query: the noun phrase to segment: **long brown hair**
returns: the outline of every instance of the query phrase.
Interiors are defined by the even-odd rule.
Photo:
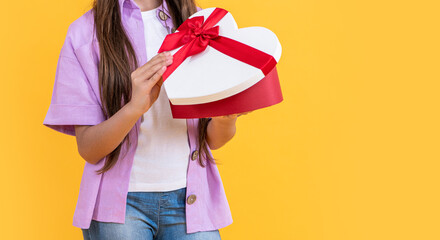
[[[104,113],[107,119],[111,117],[122,108],[124,104],[130,102],[132,89],[131,80],[131,73],[139,67],[137,61],[136,54],[130,41],[126,34],[121,21],[120,10],[123,6],[119,6],[119,0],[94,0],[93,4],[94,26],[100,50],[100,60],[98,68],[100,95]],[[189,16],[197,11],[196,5],[194,0],[165,0],[176,30]],[[202,160],[202,155],[216,165],[216,159],[213,158],[208,149],[206,141],[207,128],[210,118],[200,118],[198,126],[198,161],[201,166],[206,167]],[[100,174],[105,172],[112,168],[118,161],[122,146],[125,142],[129,147],[130,143],[129,133],[127,134],[121,143],[111,153],[106,156],[104,166],[95,172]]]

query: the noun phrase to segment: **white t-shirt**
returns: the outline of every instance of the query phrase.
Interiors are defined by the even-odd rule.
[[[158,98],[144,115],[144,120],[141,124],[137,147],[134,158],[130,178],[128,191],[169,191],[178,189],[186,186],[186,179],[190,150],[187,131],[186,119],[173,119],[166,91],[162,85],[160,93]],[[165,37],[168,33],[167,28],[163,26],[157,16],[157,9],[141,12],[144,24],[147,55],[148,60],[155,56]]]

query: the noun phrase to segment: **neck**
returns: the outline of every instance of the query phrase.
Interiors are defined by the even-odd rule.
[[[134,1],[139,7],[141,11],[146,11],[154,9],[158,7],[162,4],[162,0],[134,0]]]

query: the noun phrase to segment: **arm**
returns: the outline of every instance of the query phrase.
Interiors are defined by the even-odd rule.
[[[224,116],[212,117],[211,121],[208,122],[207,131],[207,137],[206,135],[208,145],[211,150],[215,150],[221,147],[225,144],[232,139],[236,132],[236,126],[235,124],[238,116],[247,114],[253,111],[248,111],[250,112],[246,112],[239,114],[233,114]]]
[[[159,95],[161,84],[161,75],[172,62],[172,55],[168,52],[157,54],[146,63],[131,73],[132,88],[130,101],[113,116],[106,120],[98,98],[95,94],[90,81],[98,80],[87,76],[96,72],[90,72],[91,68],[82,68],[86,65],[89,65],[91,60],[84,58],[78,59],[75,50],[77,35],[82,33],[82,26],[76,23],[69,26],[66,37],[59,56],[55,76],[54,87],[50,105],[43,124],[59,132],[76,137],[78,152],[88,163],[95,164],[116,148],[130,131],[141,115],[147,111]]]
[[[230,140],[232,139],[236,132],[236,128],[235,124],[236,120],[236,117],[226,117],[220,116],[222,117],[212,117],[211,121],[208,122],[206,139],[210,149],[213,150],[220,148]]]
[[[142,66],[138,68],[131,74],[132,90],[132,99],[108,119],[93,126],[89,125],[83,126],[79,125],[75,125],[75,130],[77,138],[78,152],[88,163],[95,164],[115,149],[123,140],[133,127],[137,121],[152,105],[157,99],[160,92],[162,75],[166,69],[172,62],[172,55],[168,52],[163,52],[155,56]]]
[[[79,153],[88,163],[95,164],[100,160],[113,151],[122,141],[132,128],[141,115],[133,109],[132,110],[130,102],[125,105],[116,113],[108,119],[96,125],[75,125],[76,138]]]

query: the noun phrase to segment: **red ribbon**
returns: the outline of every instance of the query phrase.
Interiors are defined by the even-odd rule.
[[[182,46],[173,56],[173,63],[167,67],[167,69],[162,76],[163,81],[188,57],[204,51],[208,45],[223,53],[224,54],[262,70],[263,74],[266,75],[274,68],[277,62],[272,56],[262,51],[232,39],[219,35],[219,26],[212,27],[216,24],[229,12],[224,9],[220,8],[216,8],[204,22],[204,16],[199,16],[188,19],[177,28],[178,32],[167,35],[158,52],[169,51]]]

